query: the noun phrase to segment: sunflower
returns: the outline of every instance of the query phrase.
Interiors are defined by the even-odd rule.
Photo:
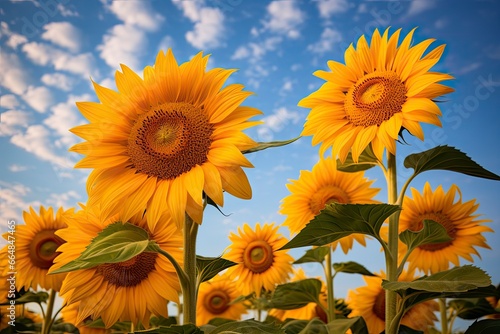
[[[246,308],[244,304],[240,302],[231,304],[230,303],[242,295],[238,283],[232,280],[226,275],[219,275],[208,281],[201,284],[198,291],[197,308],[197,325],[200,326],[206,324],[213,318],[222,318],[234,320],[239,320],[244,313],[246,313]]]
[[[379,277],[373,276],[362,276],[367,284],[354,290],[349,290],[346,300],[348,307],[352,310],[349,317],[362,316],[366,322],[369,334],[379,334],[384,330],[385,324],[385,290],[381,287],[382,280],[385,276],[384,272],[380,272]],[[437,319],[434,312],[440,309],[437,302],[433,300],[429,300],[418,304],[411,308],[402,318],[401,323],[402,324],[416,330],[424,331],[425,334]],[[415,279],[412,273],[404,272],[399,276],[399,281],[411,281]]]
[[[473,200],[463,203],[460,191],[456,185],[452,185],[448,192],[444,192],[442,186],[438,186],[433,193],[430,185],[427,181],[422,195],[416,189],[412,188],[412,198],[405,197],[401,214],[399,228],[401,232],[405,230],[418,231],[423,228],[423,220],[427,219],[435,221],[443,226],[452,240],[446,242],[421,245],[412,252],[408,258],[409,270],[417,268],[426,273],[435,273],[449,269],[449,262],[458,267],[460,257],[473,262],[472,254],[480,256],[475,247],[491,248],[487,245],[483,232],[494,232],[491,228],[480,224],[491,220],[477,219],[480,215],[474,214],[479,205]],[[400,251],[404,254],[407,249],[405,245],[400,245]],[[460,197],[455,203],[455,198],[458,191]]]
[[[362,204],[377,203],[373,198],[381,189],[369,187],[374,183],[365,178],[363,172],[351,173],[342,172],[337,170],[335,160],[330,157],[325,159],[320,159],[318,163],[313,167],[312,171],[301,171],[300,175],[298,180],[291,180],[287,187],[291,194],[283,199],[280,213],[287,216],[283,224],[289,228],[292,234],[300,232],[326,205],[333,202],[342,204],[355,203]],[[331,244],[334,250],[339,242],[345,254],[352,248],[354,239],[364,246],[365,244],[365,237],[361,234],[351,234],[351,235]]]
[[[152,252],[144,252],[126,261],[118,263],[106,263],[93,268],[70,272],[64,281],[60,293],[66,304],[80,302],[75,324],[79,324],[89,317],[95,319],[101,317],[106,327],[110,327],[117,321],[131,321],[135,323],[141,322],[144,326],[148,325],[151,314],[167,317],[167,304],[168,300],[179,302],[178,295],[180,287],[176,272],[172,264],[164,257]],[[118,215],[103,219],[99,208],[87,206],[68,221],[68,228],[60,230],[57,234],[67,242],[58,249],[61,253],[56,259],[51,271],[55,270],[77,258],[103,229],[112,224],[121,224],[125,221]],[[182,234],[170,220],[167,215],[161,218],[168,223],[151,229],[141,212],[129,218],[128,223],[142,228],[148,232],[150,240],[155,241],[160,247],[171,255],[182,265]]]
[[[13,321],[14,324],[18,323],[22,323],[28,325],[26,321],[21,321],[21,319],[29,319],[33,323],[37,323],[39,324],[43,322],[43,318],[37,313],[31,310],[26,308],[24,304],[16,304],[13,309],[6,305],[0,305],[0,329],[4,329],[10,327]]]
[[[31,206],[29,212],[23,211],[23,217],[25,224],[16,226],[15,239],[16,255],[15,270],[17,272],[16,279],[16,286],[19,290],[24,287],[26,291],[31,287],[36,290],[39,287],[45,290],[50,290],[59,291],[66,274],[47,275],[48,269],[52,266],[54,258],[60,253],[56,251],[58,247],[64,243],[64,240],[57,236],[54,232],[66,227],[65,220],[73,214],[74,209],[65,210],[59,207],[54,217],[54,212],[52,207],[46,209],[41,205],[39,215]],[[7,258],[8,244],[0,252],[3,259]],[[3,269],[3,275],[7,275],[11,271],[9,266],[5,265]],[[10,234],[6,233],[3,236],[7,241]]]
[[[345,54],[345,65],[334,61],[328,61],[330,72],[318,70],[314,75],[327,81],[318,90],[299,102],[299,106],[312,108],[301,135],[313,135],[312,145],[321,144],[320,151],[322,155],[331,146],[334,155],[344,161],[350,149],[355,162],[360,154],[370,143],[375,154],[381,161],[385,147],[393,155],[396,151],[395,142],[403,128],[423,141],[424,135],[420,122],[442,126],[438,116],[441,112],[434,99],[454,90],[438,82],[454,78],[447,74],[427,71],[438,62],[444,51],[444,44],[422,56],[434,39],[429,39],[410,47],[415,28],[407,35],[398,47],[398,41],[401,30],[397,30],[391,37],[387,28],[381,37],[378,30],[374,30],[369,47],[364,35],[359,38],[356,50],[351,43]]]
[[[69,305],[64,306],[61,311],[61,315],[64,323],[70,323],[74,325],[78,328],[80,334],[107,334],[111,333],[111,330],[103,328],[88,327],[84,324],[88,321],[86,320],[92,321],[92,319],[85,319],[83,323],[77,323],[77,319],[80,302],[76,302]]]
[[[238,227],[239,236],[232,232],[229,237],[231,242],[230,251],[223,257],[239,264],[228,269],[228,274],[231,279],[237,280],[241,287],[241,291],[243,295],[248,295],[255,292],[256,296],[260,297],[262,288],[268,291],[273,291],[276,285],[285,282],[288,278],[292,271],[292,266],[293,258],[288,254],[288,250],[277,251],[287,243],[287,239],[278,233],[279,226],[275,226],[274,223],[269,224],[265,224],[261,227],[258,222],[254,231],[248,224],[244,224],[243,229]]]
[[[280,320],[280,321],[284,321],[287,319],[310,320],[316,317],[321,319],[323,322],[327,323],[327,316],[322,307],[314,303],[309,303],[305,306],[300,308],[288,310],[274,309],[269,310],[269,315]],[[308,278],[302,268],[294,270],[294,276],[291,280],[291,282],[299,281]],[[326,287],[323,281],[322,284],[320,298],[323,307],[327,307],[327,296]]]
[[[75,127],[71,131],[87,141],[72,146],[71,150],[86,156],[76,164],[75,168],[94,168],[88,180],[89,206],[99,202],[103,203],[102,211],[106,218],[118,211],[126,222],[133,214],[146,210],[147,220],[152,230],[164,212],[168,211],[177,225],[182,226],[186,212],[197,224],[202,222],[203,192],[218,205],[223,206],[223,190],[242,199],[251,199],[251,188],[242,167],[253,167],[241,152],[257,144],[241,131],[261,122],[247,120],[261,112],[255,108],[239,106],[251,93],[243,90],[243,85],[231,84],[222,88],[226,80],[235,70],[218,68],[205,71],[209,56],[204,57],[199,53],[189,61],[179,66],[170,49],[166,54],[159,52],[154,67],[146,66],[142,79],[125,65],[121,65],[122,72],[116,71],[117,92],[93,83],[99,102],[81,102],[76,105],[90,123]]]

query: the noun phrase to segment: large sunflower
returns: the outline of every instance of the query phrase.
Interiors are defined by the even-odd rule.
[[[409,270],[417,268],[426,273],[435,273],[449,269],[450,262],[458,266],[460,257],[473,262],[472,254],[479,255],[475,247],[491,248],[487,245],[483,232],[494,232],[491,228],[480,224],[491,220],[477,219],[480,215],[474,214],[479,205],[473,199],[463,203],[459,188],[453,184],[445,194],[442,186],[438,186],[434,192],[427,181],[422,195],[415,189],[411,188],[413,198],[405,197],[399,223],[400,232],[407,230],[417,231],[423,228],[423,220],[427,219],[435,221],[443,226],[452,240],[447,242],[422,245],[415,249],[408,258]],[[399,248],[401,252],[406,252],[406,246],[402,244]],[[460,197],[455,203],[455,198],[458,191]]]
[[[241,131],[259,123],[248,119],[261,113],[258,109],[239,106],[251,93],[243,90],[243,85],[231,84],[222,88],[226,80],[234,70],[216,68],[205,72],[209,57],[199,53],[189,61],[179,66],[170,49],[166,54],[159,52],[154,67],[146,66],[142,79],[125,65],[121,65],[123,71],[115,73],[118,93],[94,83],[94,87],[100,102],[79,102],[76,106],[91,123],[75,127],[71,131],[87,141],[75,145],[70,149],[86,156],[74,167],[94,169],[88,179],[89,206],[101,201],[103,214],[107,217],[116,211],[120,211],[124,221],[147,208],[147,221],[153,229],[163,212],[168,211],[179,226],[184,220],[186,211],[196,222],[201,223],[203,206],[202,199],[203,192],[219,205],[223,206],[223,190],[242,199],[251,199],[251,188],[242,167],[253,167],[240,151],[256,146],[255,142]]]
[[[378,29],[374,32],[369,46],[363,34],[358,41],[356,50],[351,44],[345,53],[345,65],[334,61],[328,61],[330,72],[318,70],[313,74],[327,81],[321,88],[299,102],[299,106],[312,108],[301,135],[313,135],[312,145],[321,144],[320,150],[322,154],[332,146],[334,158],[338,155],[343,162],[352,147],[352,157],[356,162],[360,154],[370,143],[374,152],[381,161],[384,148],[395,155],[396,149],[395,142],[403,128],[423,141],[424,135],[420,122],[441,125],[438,115],[442,114],[434,99],[453,90],[439,83],[445,80],[452,79],[451,75],[429,71],[439,60],[444,50],[444,45],[439,46],[421,57],[434,39],[429,39],[410,47],[415,28],[407,35],[398,47],[398,41],[401,30],[397,30],[391,37],[387,28],[381,37]]]
[[[228,269],[228,274],[230,278],[238,281],[243,295],[248,295],[254,292],[258,298],[263,289],[270,291],[274,290],[275,286],[286,281],[292,271],[292,266],[293,258],[288,254],[288,250],[278,250],[287,243],[287,239],[278,233],[279,226],[274,226],[274,224],[264,224],[262,227],[257,223],[254,231],[248,224],[244,224],[243,229],[238,226],[238,235],[232,232],[229,237],[231,242],[230,251],[223,257],[239,264]]]
[[[362,204],[377,203],[373,198],[381,189],[369,187],[374,183],[365,178],[363,172],[353,173],[346,173],[337,170],[335,160],[330,157],[325,159],[320,159],[318,163],[313,167],[312,171],[301,171],[300,175],[298,180],[293,180],[287,186],[291,194],[283,199],[280,213],[287,216],[283,224],[288,227],[293,234],[300,232],[326,205],[333,202],[343,204],[355,203]],[[361,234],[353,234],[331,244],[334,250],[339,242],[345,254],[352,248],[354,239],[365,246],[365,237]]]
[[[47,275],[48,271],[59,252],[56,251],[58,247],[64,243],[64,240],[57,236],[55,232],[67,226],[65,220],[73,214],[74,209],[64,210],[60,207],[55,214],[52,207],[46,209],[41,205],[39,215],[31,206],[29,212],[25,211],[23,213],[24,225],[17,225],[15,235],[15,258],[16,286],[19,291],[23,286],[26,291],[31,287],[34,289],[52,290],[59,291],[66,274]],[[7,259],[8,244],[0,252],[3,259]],[[8,265],[5,265],[3,275],[7,275],[8,272],[12,271]],[[10,234],[6,233],[3,236],[7,241]]]
[[[118,263],[103,264],[93,268],[70,272],[64,281],[60,293],[66,304],[80,302],[76,321],[77,325],[89,317],[95,319],[101,317],[106,327],[110,327],[117,321],[131,321],[135,323],[141,322],[144,326],[148,325],[151,314],[167,317],[167,300],[178,302],[178,295],[180,287],[176,272],[170,261],[156,253],[144,252],[128,260]],[[98,207],[86,207],[69,220],[67,228],[60,230],[57,234],[67,242],[58,249],[61,253],[50,270],[54,270],[77,258],[103,229],[112,224],[121,224],[125,221],[118,215],[103,220]],[[168,223],[151,229],[141,212],[129,218],[128,222],[144,229],[148,232],[150,239],[155,241],[162,249],[169,253],[182,265],[182,234],[166,216],[161,217]]]
[[[379,334],[385,329],[385,290],[381,287],[382,280],[385,276],[384,272],[380,272],[379,277],[363,276],[367,286],[360,287],[354,290],[349,290],[347,296],[346,300],[348,307],[352,310],[349,317],[362,316],[366,322],[369,334]],[[416,330],[424,331],[425,334],[437,319],[434,312],[440,309],[436,301],[430,300],[416,305],[409,310],[404,316],[401,321],[402,324]],[[399,277],[399,281],[411,281],[415,279],[413,275],[404,271]]]
[[[208,281],[200,284],[198,292],[197,303],[197,325],[200,326],[206,324],[213,318],[222,318],[234,320],[239,320],[244,313],[246,313],[246,307],[242,302],[230,303],[242,295],[240,288],[238,283],[232,280],[231,281],[227,275],[219,275]]]

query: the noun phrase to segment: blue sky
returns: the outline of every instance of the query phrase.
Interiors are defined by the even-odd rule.
[[[456,146],[489,170],[500,174],[499,142],[500,68],[500,5],[495,1],[318,1],[254,1],[232,0],[178,1],[86,1],[64,0],[15,1],[1,0],[0,127],[0,185],[1,227],[5,229],[7,218],[21,221],[22,211],[41,204],[68,208],[86,200],[85,181],[89,171],[71,168],[80,157],[67,149],[80,140],[67,129],[85,122],[75,107],[75,101],[96,101],[89,78],[114,89],[114,73],[122,62],[137,71],[153,63],[159,50],[171,47],[178,61],[185,62],[201,50],[211,54],[209,67],[238,68],[229,81],[245,84],[248,90],[256,93],[244,103],[262,109],[264,124],[247,132],[257,141],[284,140],[299,135],[309,110],[297,107],[297,102],[320,86],[323,81],[311,75],[316,69],[325,69],[327,60],[343,61],[344,49],[363,34],[370,36],[374,28],[402,28],[405,35],[416,25],[415,42],[435,37],[435,45],[447,44],[445,54],[434,70],[453,74],[457,79],[450,83],[456,91],[442,99],[443,128],[425,127],[426,139],[423,143],[407,136],[407,145],[398,145],[400,185],[409,174],[402,165],[403,157],[441,144]],[[249,156],[256,168],[247,171],[254,193],[253,200],[243,201],[227,196],[223,212],[231,215],[224,217],[212,208],[207,209],[205,220],[200,230],[198,254],[218,256],[229,244],[228,233],[244,223],[282,222],[285,218],[278,214],[281,199],[289,194],[285,186],[288,179],[297,179],[301,169],[310,170],[318,158],[318,147],[311,147],[311,137],[306,137],[289,146],[265,151]],[[498,183],[452,173],[430,172],[418,177],[412,185],[420,190],[427,179],[435,189],[441,183],[446,190],[453,182],[461,187],[464,200],[476,198],[480,204],[478,212],[491,221],[490,227],[499,231]],[[372,271],[383,270],[383,257],[377,244],[370,242],[367,248],[356,247],[347,257],[340,253],[334,255],[334,261],[354,260],[363,263]],[[476,259],[475,263],[488,271],[497,285],[500,281],[500,235],[489,233],[486,238],[493,250],[480,249],[482,260]],[[361,278],[339,274],[336,287],[337,296],[344,296],[347,288],[363,284]],[[386,187],[382,174],[374,169],[368,173],[378,187]],[[306,264],[305,270],[312,275],[319,275],[319,267]],[[300,256],[302,251],[294,251],[293,255]],[[385,192],[378,197],[383,201]]]

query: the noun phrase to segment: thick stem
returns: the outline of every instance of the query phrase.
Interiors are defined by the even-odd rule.
[[[386,259],[387,277],[388,281],[393,282],[398,280],[398,255],[399,211],[389,217],[389,224],[388,247],[390,254],[386,254]],[[393,204],[397,203],[398,196],[397,181],[396,156],[388,152],[387,167],[388,204]],[[391,322],[396,320],[399,322],[396,318],[397,306],[397,293],[386,289],[386,311],[385,318],[386,334],[396,334],[398,331],[399,323],[395,324],[391,326]]]
[[[447,309],[446,304],[446,298],[439,298],[438,300],[440,309],[441,333],[442,334],[446,334],[450,333],[448,331],[449,326],[448,323]]]
[[[49,334],[52,326],[52,322],[53,310],[55,301],[56,293],[52,288],[49,293],[49,295],[47,307],[43,321],[41,334]]]
[[[325,270],[325,276],[327,287],[327,306],[328,304],[327,313],[327,319],[329,323],[334,320],[336,316],[335,315],[336,310],[335,306],[334,291],[333,279],[332,270],[332,254],[331,247],[329,247],[329,251],[326,256],[325,261],[326,259]]]
[[[186,213],[185,217],[184,232],[184,271],[188,278],[186,284],[183,289],[183,323],[185,324],[189,323],[196,324],[196,305],[197,301],[196,270],[196,241],[198,229],[198,224],[194,221]]]

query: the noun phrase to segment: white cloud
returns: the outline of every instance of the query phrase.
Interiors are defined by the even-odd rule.
[[[292,91],[293,87],[293,81],[287,78],[288,79],[284,79],[284,82],[281,88],[280,89],[279,94],[283,96],[284,95],[289,92]]]
[[[86,53],[74,55],[54,47],[48,44],[31,42],[24,45],[22,49],[26,54],[28,58],[36,64],[45,66],[49,65],[53,66],[56,70],[61,70],[76,74],[80,74],[82,77],[87,78],[90,76],[99,76],[98,72],[94,65],[94,56],[90,53]]]
[[[29,84],[30,80],[29,76],[22,66],[19,59],[17,55],[8,53],[3,51],[0,54],[0,85],[14,93],[19,95],[23,93],[27,88]]]
[[[41,80],[44,84],[58,88],[64,91],[69,91],[72,89],[74,81],[73,79],[66,75],[61,73],[45,73],[41,78]]]
[[[122,63],[135,70],[139,68],[140,63],[139,59],[143,52],[137,50],[145,50],[147,45],[146,35],[145,32],[132,26],[119,24],[111,28],[103,38],[103,43],[96,48],[100,51],[100,57],[112,68],[118,68],[119,64]]]
[[[315,53],[321,54],[332,50],[335,44],[342,41],[342,37],[339,31],[326,27],[322,33],[319,41],[313,44],[308,45],[307,49]]]
[[[78,17],[79,15],[79,13],[68,8],[63,5],[64,4],[59,3],[57,6],[57,8],[60,13],[63,17]]]
[[[8,109],[12,109],[18,106],[19,106],[19,102],[15,95],[11,94],[7,94],[7,95],[0,96],[0,107],[3,108]]]
[[[163,37],[159,44],[158,49],[158,50],[162,50],[165,51],[174,46],[174,41],[172,37],[167,35]]]
[[[38,202],[26,202],[25,197],[33,191],[30,188],[24,185],[17,183],[9,183],[4,181],[0,181],[0,210],[2,217],[1,226],[6,226],[6,221],[14,219],[18,224],[22,222],[22,211],[29,210],[29,206],[37,206],[41,204]]]
[[[455,70],[453,73],[458,76],[460,75],[464,75],[465,74],[473,71],[480,67],[482,64],[478,62],[474,62],[467,65],[461,67]]]
[[[411,3],[407,13],[407,16],[412,16],[417,15],[434,7],[436,3],[432,0],[412,0]]]
[[[0,35],[8,37],[6,44],[7,45],[13,49],[15,49],[20,45],[26,43],[28,40],[25,36],[14,32],[10,31],[8,24],[5,22],[1,22],[0,25]]]
[[[321,0],[317,2],[318,9],[321,17],[326,19],[330,18],[333,14],[336,14],[345,12],[349,9],[349,5],[347,1],[348,0]]]
[[[18,133],[10,138],[11,143],[31,153],[43,161],[46,161],[63,168],[72,168],[74,164],[73,162],[66,158],[58,155],[52,150],[53,146],[49,130],[42,125],[32,125],[27,128],[25,133]]]
[[[284,107],[280,108],[276,109],[274,113],[270,115],[263,118],[262,121],[265,123],[258,127],[260,128],[256,131],[258,131],[259,139],[272,140],[273,136],[272,132],[279,132],[284,129],[286,125],[290,123],[296,124],[302,119],[297,111],[291,111]]]
[[[0,114],[0,120],[1,118],[0,127],[0,137],[7,136],[11,136],[22,132],[22,129],[28,127],[30,121],[30,117],[29,113],[23,111],[15,110],[9,110]]]
[[[225,17],[223,13],[219,8],[215,8],[204,6],[202,1],[173,1],[174,4],[183,11],[184,16],[194,23],[194,27],[192,31],[188,31],[185,36],[187,41],[194,47],[200,49],[215,48],[222,45],[222,39],[224,31],[224,23]]]
[[[165,19],[163,16],[155,12],[151,5],[150,1],[111,1],[108,7],[117,17],[127,25],[134,26],[149,31],[157,31]]]
[[[46,201],[48,205],[58,208],[61,207],[65,209],[65,210],[76,206],[77,202],[81,199],[81,196],[76,191],[70,190],[70,191],[63,193],[58,194],[54,193],[50,194]]]
[[[91,96],[87,94],[80,96],[70,95],[66,102],[59,103],[51,108],[51,115],[44,120],[44,124],[51,129],[55,130],[55,134],[59,135],[59,139],[54,142],[57,147],[67,148],[76,143],[77,137],[68,130],[84,122],[76,107],[75,102],[90,100]]]
[[[30,167],[16,164],[13,164],[8,167],[10,171],[15,173],[25,171],[29,169],[29,168]]]
[[[26,92],[22,96],[26,103],[32,107],[35,110],[43,114],[49,106],[53,103],[53,98],[51,92],[44,86],[35,87],[33,86],[29,86]]]
[[[52,22],[47,24],[42,28],[46,31],[40,36],[44,39],[50,41],[55,44],[76,53],[80,50],[80,43],[81,35],[79,30],[69,22]]]
[[[266,53],[270,51],[274,51],[282,40],[282,38],[274,36],[275,37],[270,37],[262,41],[257,43],[253,42],[248,43],[247,45],[238,47],[231,58],[232,60],[249,58],[250,62],[255,63],[259,61]]]
[[[300,33],[298,29],[300,25],[305,19],[305,13],[300,10],[297,6],[297,2],[291,1],[281,1],[277,0],[271,2],[267,7],[268,19],[263,23],[265,28],[275,33],[286,35],[290,38],[296,38],[300,36]]]

